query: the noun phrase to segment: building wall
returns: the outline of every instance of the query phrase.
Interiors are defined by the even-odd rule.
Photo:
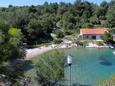
[[[80,38],[83,39],[90,39],[97,40],[101,41],[102,39],[101,40],[101,35],[80,35]]]
[[[112,35],[114,40],[115,40],[115,34]]]

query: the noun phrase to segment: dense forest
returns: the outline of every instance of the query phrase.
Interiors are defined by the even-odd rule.
[[[21,29],[21,31],[23,35],[23,42],[25,42],[28,44],[32,44],[32,45],[36,43],[38,44],[39,43],[48,42],[52,40],[51,33],[53,33],[57,35],[57,37],[61,38],[62,37],[65,35],[70,35],[76,32],[77,33],[79,33],[79,29],[81,28],[92,27],[106,27],[110,29],[111,33],[112,32],[115,32],[115,30],[112,30],[111,32],[111,28],[114,28],[115,26],[115,1],[108,2],[104,1],[99,5],[93,3],[87,2],[89,1],[76,0],[74,4],[61,2],[59,4],[57,3],[50,3],[46,2],[42,5],[34,6],[35,5],[30,6],[26,6],[20,7],[9,5],[9,7],[7,8],[0,8],[0,29],[3,30],[7,30],[10,28],[14,28]]]
[[[3,81],[8,81],[14,83],[20,80],[20,76],[24,77],[23,72],[20,68],[23,68],[19,65],[14,68],[10,68],[8,64],[5,62],[10,62],[17,58],[22,58],[25,54],[24,47],[24,43],[27,43],[28,45],[32,45],[36,44],[45,43],[52,41],[53,41],[51,34],[52,33],[56,34],[58,38],[62,38],[66,35],[78,34],[80,28],[95,27],[107,27],[112,32],[110,33],[115,33],[115,1],[108,2],[104,1],[99,5],[93,3],[87,2],[89,1],[76,0],[74,4],[61,2],[59,3],[50,3],[46,2],[42,5],[34,6],[35,5],[29,6],[23,6],[21,7],[9,5],[9,7],[0,7],[0,86]],[[3,75],[1,74],[8,76],[4,78],[3,77],[5,76],[1,77]],[[13,86],[17,86],[19,85],[15,85]]]

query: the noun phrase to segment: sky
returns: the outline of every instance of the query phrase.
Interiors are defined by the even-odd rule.
[[[27,6],[34,5],[41,5],[46,1],[50,3],[57,2],[57,3],[62,2],[64,2],[69,3],[67,2],[73,3],[76,1],[74,0],[0,0],[0,7],[8,7],[9,5],[18,6],[25,6],[29,5]],[[104,0],[84,0],[87,1],[99,4]],[[104,1],[108,1],[108,2],[112,0],[106,0]]]

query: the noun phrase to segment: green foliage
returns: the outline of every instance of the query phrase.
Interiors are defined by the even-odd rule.
[[[110,43],[111,43],[113,39],[112,35],[111,34],[107,32],[108,33],[106,33],[100,37],[105,41],[103,42]]]
[[[35,70],[36,68],[37,77],[36,77],[38,81],[38,83],[42,86],[54,86],[58,83],[63,80],[64,76],[64,70],[65,58],[63,50],[53,50],[53,51],[49,53],[50,52],[45,53],[39,57],[39,60],[36,56],[37,59],[33,58],[35,59],[32,59],[36,61],[36,65]]]
[[[114,28],[115,26],[115,1],[105,2],[105,1],[98,5],[88,2],[89,1],[76,0],[74,4],[66,3],[62,2],[58,4],[59,3],[50,3],[50,4],[46,2],[42,5],[35,6],[33,5],[29,7],[29,6],[18,7],[10,5],[9,6],[8,8],[0,8],[0,66],[4,65],[3,64],[3,62],[11,61],[13,59],[22,57],[22,49],[20,49],[23,41],[29,45],[34,45],[38,43],[45,43],[52,39],[50,35],[53,32],[55,32],[59,38],[61,38],[66,34],[68,35],[78,33],[80,28],[85,27],[83,28],[98,26],[102,26],[110,28]],[[50,69],[45,67],[48,67],[43,65],[44,66],[39,65],[42,64],[43,62],[44,61],[39,62],[40,64],[38,64],[42,70],[43,68],[43,72],[48,71],[46,72],[47,77],[42,76],[44,80],[48,83],[53,81],[54,83],[55,78],[61,78],[57,76],[61,73],[59,68],[50,60],[49,56],[44,56],[43,58],[47,60],[45,61],[49,61],[48,63],[54,70],[55,71],[50,70],[50,73],[48,70]],[[102,37],[106,42],[111,41],[112,38],[110,34],[107,33],[107,34]],[[53,41],[56,43],[59,43],[63,41],[59,39],[58,39]],[[59,61],[57,58],[56,59],[54,54],[53,57],[57,60],[56,64],[58,64],[57,62],[62,62],[60,58]],[[82,42],[84,43],[78,43],[81,45],[86,45],[86,42]],[[55,55],[61,55],[59,53]],[[48,78],[51,81],[47,81]],[[40,72],[38,71],[38,76]],[[14,72],[15,71],[11,72],[13,74]],[[59,58],[62,56],[57,57]],[[112,33],[114,31],[113,29]],[[13,27],[15,28],[10,28]],[[21,29],[16,29],[19,28]],[[56,28],[57,30],[54,29]],[[48,57],[47,59],[45,58]],[[0,68],[1,70],[1,66]]]
[[[100,20],[98,19],[96,15],[95,15],[91,17],[90,16],[90,21],[93,25],[100,24]]]
[[[84,47],[88,45],[89,41],[88,40],[84,40],[80,42],[79,45]]]
[[[110,28],[111,28],[115,27],[115,5],[112,5],[114,6],[110,7],[107,13],[107,20],[106,21],[107,25],[106,26]]]
[[[12,86],[15,82],[19,81],[17,79],[22,76],[23,72],[22,69],[20,72],[17,67],[15,70],[15,68],[11,68],[10,64],[5,64],[4,66],[4,63],[7,63],[13,60],[18,58],[22,58],[22,55],[25,55],[22,53],[24,53],[21,47],[22,43],[22,39],[23,35],[21,31],[21,29],[12,28],[6,27],[8,26],[4,23],[6,22],[2,22],[0,23],[0,86],[2,81],[3,85],[4,84],[9,82]],[[6,77],[2,77],[1,75],[3,75]]]
[[[4,40],[5,36],[1,30],[0,31],[0,44],[4,42]]]
[[[102,41],[97,41],[96,44],[100,46],[104,45],[104,42]]]
[[[10,28],[8,31],[9,36],[11,36],[11,39],[10,37],[9,41],[12,45],[16,46],[20,44],[23,37],[21,30],[21,29],[14,28]]]
[[[23,68],[26,64],[28,61],[24,61],[20,60],[20,63],[17,64],[12,66],[8,64],[11,64],[9,63],[6,64],[6,63],[0,67],[1,72],[0,70],[0,81],[1,82],[4,84],[8,84],[8,86],[23,86],[23,85],[25,81],[24,81],[26,77],[25,77],[24,73]],[[3,76],[1,76],[1,75],[5,75]],[[1,86],[1,83],[0,84]]]
[[[62,39],[57,39],[55,40],[54,41],[55,44],[60,44],[62,41]]]
[[[54,34],[55,33],[57,37],[58,38],[63,38],[64,37],[64,33],[60,30],[55,30]]]
[[[12,28],[8,29],[10,28],[6,28],[9,30],[5,31],[1,29],[0,32],[0,36],[1,34],[0,39],[0,64],[2,64],[2,62],[7,61],[14,59],[19,58],[22,56],[22,52],[20,50],[20,46],[22,45],[22,41],[21,40],[23,36],[20,29]]]
[[[86,27],[89,28],[94,27],[93,24],[89,23],[85,23],[81,26],[84,28]]]
[[[11,5],[10,4],[8,8],[1,8],[0,11],[0,28],[7,30],[9,30],[5,28],[13,27],[16,28],[20,28],[24,36],[25,37],[23,41],[30,45],[34,45],[36,43],[41,43],[48,42],[48,40],[52,40],[52,37],[49,35],[53,32],[55,32],[55,28],[58,28],[65,33],[69,31],[70,33],[74,34],[74,30],[76,30],[78,33],[80,28],[84,27],[84,28],[97,26],[102,26],[110,28],[114,28],[115,26],[115,11],[114,9],[115,5],[114,1],[112,1],[108,2],[104,1],[99,5],[88,2],[89,1],[76,0],[75,3],[71,4],[72,3],[66,3],[62,2],[58,4],[59,3],[50,3],[46,2],[42,5],[34,6],[33,4],[32,6],[16,7]],[[2,28],[1,26],[2,24]]]

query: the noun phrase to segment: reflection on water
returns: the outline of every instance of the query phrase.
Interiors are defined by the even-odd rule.
[[[90,85],[84,85],[77,83],[71,85],[74,86],[92,86]]]
[[[103,61],[99,63],[102,65],[107,66],[111,66],[112,64],[112,63],[107,61]]]

